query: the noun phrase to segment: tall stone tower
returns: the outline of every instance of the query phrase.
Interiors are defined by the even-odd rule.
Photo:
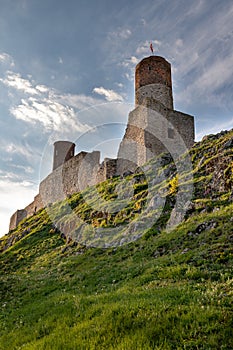
[[[75,144],[71,142],[67,141],[58,141],[54,143],[54,148],[53,167],[53,171],[70,159],[74,156],[75,148]]]
[[[184,153],[187,149],[191,148],[194,142],[194,120],[193,116],[174,110],[173,105],[171,66],[163,57],[157,56],[145,57],[136,67],[135,72],[135,109],[129,113],[128,122],[124,137],[120,145],[118,153],[119,162],[118,164],[119,174],[128,170],[134,170],[136,166],[141,166],[152,158],[159,155],[164,152],[177,153],[177,154]]]
[[[142,104],[145,97],[151,98],[158,101],[168,108],[173,109],[172,83],[171,76],[171,67],[170,63],[163,58],[158,56],[152,56],[145,58],[136,66],[135,73],[135,104],[138,105]]]

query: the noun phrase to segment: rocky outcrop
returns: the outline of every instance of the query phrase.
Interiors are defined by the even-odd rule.
[[[233,131],[223,131],[215,135],[209,135],[204,137],[201,142],[197,143],[191,152],[195,169],[195,174],[193,175],[197,178],[202,179],[201,185],[200,187],[197,180],[197,187],[199,190],[196,196],[204,195],[205,197],[214,199],[223,193],[231,192],[233,188]]]

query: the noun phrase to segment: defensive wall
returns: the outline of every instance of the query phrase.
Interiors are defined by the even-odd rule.
[[[94,151],[90,153],[86,152],[81,152],[67,161],[63,164],[59,166],[42,181],[39,186],[39,194],[35,196],[34,201],[25,208],[21,210],[18,210],[11,216],[9,230],[13,230],[24,219],[34,214],[39,210],[57,201],[63,200],[74,193],[81,191],[88,187],[104,181],[116,175],[117,173],[117,160],[113,159],[105,158],[101,164],[100,161],[100,151]]]

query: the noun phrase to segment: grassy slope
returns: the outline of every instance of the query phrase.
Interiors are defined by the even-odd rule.
[[[229,157],[229,149],[221,151],[221,146],[232,137],[232,132],[216,139],[197,144],[192,152],[196,185],[194,202],[195,207],[189,217],[174,230],[169,233],[157,229],[156,225],[139,240],[119,248],[97,249],[76,245],[72,242],[67,244],[53,228],[45,210],[41,211],[26,221],[2,240],[1,247],[12,237],[13,244],[0,255],[1,279],[0,349],[160,349],[233,349],[232,334],[233,319],[232,310],[233,289],[232,270],[232,220],[231,187],[204,196],[201,185],[209,188],[212,180],[206,163],[210,164],[214,155],[214,146]],[[142,182],[141,189],[130,205],[129,215],[126,220],[135,215],[146,189]],[[69,199],[76,211],[83,214],[84,218],[88,211],[78,194]],[[114,179],[99,189],[112,197],[111,187]],[[226,177],[225,181],[231,181],[227,164],[225,169]],[[104,219],[100,219],[96,224],[105,225]],[[196,168],[204,154],[202,165]],[[198,231],[201,223],[205,223],[205,227]],[[24,237],[25,229],[31,228]],[[111,220],[120,220],[114,216]],[[63,204],[57,206],[62,210]]]

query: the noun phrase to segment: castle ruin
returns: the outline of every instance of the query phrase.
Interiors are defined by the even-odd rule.
[[[123,139],[120,144],[117,159],[112,159],[106,158],[100,164],[100,151],[94,151],[90,153],[86,152],[81,152],[75,155],[75,144],[68,141],[58,141],[54,143],[53,170],[39,185],[39,193],[34,199],[34,201],[25,208],[17,211],[11,216],[9,229],[12,230],[24,219],[34,214],[40,209],[49,205],[54,202],[63,200],[74,193],[81,191],[89,186],[93,186],[114,176],[122,175],[128,172],[133,172],[152,158],[165,152],[174,153],[174,148],[178,154],[180,149],[191,148],[194,142],[194,117],[175,110],[174,111],[173,104],[172,81],[171,76],[171,65],[163,57],[157,56],[151,56],[145,58],[137,64],[135,72],[135,109],[129,113],[127,127]]]

